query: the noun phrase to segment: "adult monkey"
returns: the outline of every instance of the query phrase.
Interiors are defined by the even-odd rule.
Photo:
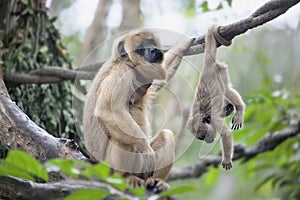
[[[118,172],[129,180],[129,184],[135,187],[143,185],[154,188],[157,193],[168,188],[168,184],[164,182],[168,175],[175,158],[174,147],[174,137],[172,131],[168,130],[163,130],[153,138],[149,138],[150,131],[148,123],[147,112],[147,107],[157,91],[161,86],[158,81],[164,81],[168,75],[168,70],[171,74],[178,67],[186,50],[195,42],[194,37],[164,54],[160,49],[160,44],[158,39],[153,32],[146,30],[137,30],[129,33],[117,39],[114,43],[111,57],[102,67],[96,76],[88,93],[84,109],[83,122],[85,145],[92,160],[97,161],[107,161],[114,172]]]

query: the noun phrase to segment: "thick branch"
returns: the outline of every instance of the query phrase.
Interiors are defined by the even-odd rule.
[[[104,199],[110,200],[115,199],[119,197],[124,197],[129,200],[138,199],[124,192],[120,191],[113,187],[109,185],[102,183],[94,181],[69,181],[50,183],[35,183],[31,181],[16,178],[14,177],[4,176],[0,178],[0,199],[34,199],[53,200],[57,200],[61,199],[62,200],[67,196],[73,192],[80,189],[104,189],[110,192],[110,196]]]
[[[76,70],[66,69],[59,67],[46,67],[42,69],[36,70],[27,74],[4,74],[4,80],[6,84],[11,85],[34,83],[38,84],[51,83],[55,83],[67,80],[72,80],[72,81],[81,79],[88,80],[93,78],[100,67],[102,66],[103,62],[102,62],[91,65],[84,66]],[[290,8],[300,2],[300,0],[271,0],[262,6],[258,9],[251,15],[249,17],[228,25],[219,27],[219,34],[228,40],[231,40],[235,37],[246,32],[247,31],[270,21],[279,16],[283,14]],[[199,54],[204,52],[205,40],[205,35],[198,37],[196,45],[191,47],[184,55],[192,55]],[[167,51],[170,47],[162,48]]]
[[[234,149],[234,153],[233,160],[241,159],[245,162],[249,160],[262,153],[273,150],[283,142],[289,138],[300,134],[300,121],[296,122],[298,123],[293,123],[287,128],[281,131],[278,131],[274,133],[268,133],[262,138],[254,145],[248,148],[240,144],[235,145]],[[202,159],[201,159],[190,165],[180,168],[173,168],[168,179],[169,181],[173,180],[189,178],[195,178],[199,177],[207,171],[209,167],[213,166],[216,167],[221,161],[221,156],[208,156]]]
[[[287,10],[300,2],[300,0],[271,0],[259,8],[251,15],[247,18],[243,19],[239,21],[219,28],[219,32],[221,36],[228,40],[232,40],[235,37],[246,32],[247,31],[262,25],[268,22],[285,13]],[[198,45],[191,47],[189,51],[187,51],[185,55],[193,55],[205,52],[204,51],[205,41],[205,35],[197,38],[197,42],[198,40]]]
[[[60,157],[64,158],[69,157],[81,160],[87,160],[81,153],[76,145],[73,140],[56,138],[49,134],[43,129],[38,126],[25,115],[9,97],[6,92],[0,91],[0,138],[1,144],[10,149],[19,149],[29,153],[33,156],[41,161],[47,160],[51,158]]]
[[[88,80],[92,80],[96,73],[103,63],[99,63],[99,65],[96,64],[92,66],[98,66],[99,68],[95,70],[89,70],[85,71],[80,69],[81,70],[75,70],[58,67],[54,66],[50,67],[47,67],[35,70],[27,74],[4,74],[4,79],[6,83],[6,84],[10,85],[25,84],[34,83],[38,84],[51,83],[56,83],[61,82],[65,80],[73,80],[79,79]],[[88,68],[90,65],[85,68]]]

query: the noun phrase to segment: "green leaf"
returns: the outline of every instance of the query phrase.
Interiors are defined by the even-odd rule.
[[[101,189],[81,189],[83,190],[78,190],[74,192],[70,195],[65,198],[65,200],[101,200],[105,198],[109,193],[107,190]]]
[[[207,173],[205,181],[208,186],[213,186],[215,183],[218,177],[220,170],[215,168],[212,169]]]
[[[67,159],[51,159],[45,163],[46,168],[48,172],[53,171],[59,171],[64,173],[75,178],[77,178],[80,173],[80,172],[76,167],[74,161]]]
[[[34,176],[41,178],[46,181],[48,181],[48,176],[47,172],[43,166],[34,158],[28,154],[22,151],[16,150],[10,150],[5,160],[6,166],[8,166],[12,168],[10,172],[12,176],[15,173],[14,170],[18,170],[20,171],[15,174],[21,175],[21,174],[25,175],[27,173]],[[26,175],[24,178],[28,178]],[[30,179],[28,180],[33,180],[31,179]]]
[[[126,186],[126,182],[125,180],[121,175],[117,174],[115,174],[111,175],[112,176],[106,178],[105,181],[106,182],[119,189],[120,190],[124,191],[125,190],[127,185]]]
[[[177,187],[169,190],[160,194],[159,196],[160,198],[167,197],[171,195],[177,195],[193,191],[195,191],[195,188],[191,186],[179,186],[181,187]]]
[[[190,3],[189,1],[187,7],[184,12],[185,17],[190,18],[191,18],[195,17],[196,13],[195,3],[194,1],[190,1]]]
[[[209,10],[208,6],[208,2],[206,1],[202,3],[201,6],[203,12],[208,12]]]
[[[227,1],[229,6],[232,7],[232,0],[225,0]]]
[[[141,187],[137,188],[130,187],[129,189],[131,193],[132,193],[136,196],[141,197],[144,195],[145,191],[145,187]]]
[[[105,180],[108,176],[109,178],[110,172],[110,168],[107,163],[100,163],[94,166],[93,167],[93,171],[95,175],[96,175],[98,179],[103,180]]]
[[[274,177],[273,173],[272,175],[270,175],[263,179],[261,182],[256,185],[255,190],[256,191],[258,191],[262,186],[271,181]]]
[[[8,175],[13,176],[19,178],[27,179],[28,180],[35,181],[35,179],[28,173],[20,170],[20,169],[13,166],[11,166],[2,161],[0,163],[0,176],[6,176]]]

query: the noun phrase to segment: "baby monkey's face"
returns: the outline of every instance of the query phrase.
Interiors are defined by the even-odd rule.
[[[200,140],[204,140],[207,143],[212,143],[215,139],[216,135],[216,131],[212,125],[212,121],[211,116],[210,114],[202,114],[198,113],[194,115],[192,120],[189,120],[187,127],[188,125],[188,127],[196,138]]]
[[[201,124],[199,127],[198,131],[194,133],[195,137],[200,140],[204,140],[207,143],[212,143],[215,139],[216,133],[213,128],[209,125],[202,123]]]

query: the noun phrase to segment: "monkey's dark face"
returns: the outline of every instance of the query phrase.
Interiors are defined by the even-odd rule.
[[[158,79],[161,80],[166,78],[166,71],[162,64],[164,58],[164,54],[160,48],[160,44],[158,39],[153,32],[145,30],[140,30],[138,31],[134,31],[122,37],[118,41],[117,48],[119,56],[126,58],[128,58],[127,62],[131,62],[135,72],[137,72],[138,76],[143,83],[141,84],[151,84],[154,79]]]
[[[157,48],[157,45],[154,39],[148,39],[144,40],[138,45],[136,51],[135,49],[135,53],[139,55],[143,59],[150,63],[162,63],[163,59],[163,54],[161,50]]]
[[[215,139],[216,133],[208,127],[207,128],[209,129],[205,130],[199,130],[199,131],[195,133],[195,137],[200,140],[204,140],[207,143],[212,143]]]
[[[160,63],[162,63],[164,57],[163,53],[160,49],[160,44],[158,38],[150,31],[145,30],[141,30],[139,31],[135,31],[130,34],[129,34],[124,38],[122,38],[118,45],[118,51],[120,56],[124,57],[128,56],[133,62],[136,62],[145,61],[151,64]]]
[[[203,140],[207,143],[212,143],[215,139],[215,134],[212,132],[207,131],[203,132],[198,132],[196,137],[198,138],[196,139]]]
[[[194,116],[194,121],[190,121],[191,124],[188,126],[194,125],[193,129],[191,129],[195,137],[200,140],[204,140],[207,143],[212,143],[215,139],[216,135],[216,131],[214,129],[211,125],[211,116],[209,115],[205,115],[200,116],[196,117]],[[195,120],[197,117],[197,121],[195,121]]]

